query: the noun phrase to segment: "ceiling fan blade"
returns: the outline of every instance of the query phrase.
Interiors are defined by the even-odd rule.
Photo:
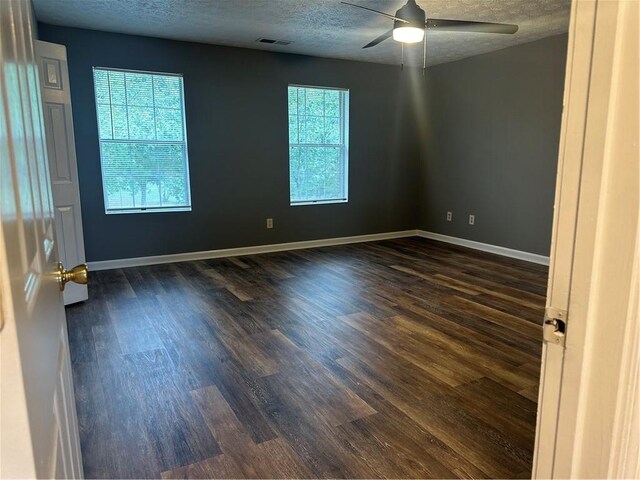
[[[427,28],[434,30],[482,33],[512,34],[518,31],[518,25],[486,22],[467,21],[461,20],[435,19],[428,19],[426,23]]]
[[[389,38],[393,35],[393,30],[389,30],[373,40],[363,47],[363,49],[373,47],[377,45],[385,40]]]
[[[407,20],[401,19],[389,14],[363,6],[341,1],[342,4],[348,5],[362,9],[379,14],[391,19],[405,23],[409,23]]]

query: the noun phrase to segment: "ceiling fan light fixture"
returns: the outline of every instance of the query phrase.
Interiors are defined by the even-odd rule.
[[[404,43],[417,43],[423,41],[425,34],[425,26],[426,16],[425,11],[418,6],[415,0],[408,0],[406,4],[397,11],[395,16],[393,34],[393,40]]]
[[[417,43],[422,41],[424,37],[425,33],[425,29],[417,27],[409,26],[400,26],[393,29],[393,40],[404,43]]]

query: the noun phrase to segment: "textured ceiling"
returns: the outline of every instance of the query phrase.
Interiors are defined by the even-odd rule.
[[[38,20],[51,24],[240,47],[399,65],[401,56],[400,44],[390,39],[373,48],[362,50],[362,46],[392,27],[392,21],[382,16],[341,4],[339,0],[33,0]],[[521,27],[515,35],[441,32],[428,32],[427,62],[431,66],[567,32],[571,0],[418,0],[419,5],[426,11],[428,18],[440,18],[515,23]],[[348,0],[355,3],[393,14],[406,0]],[[422,45],[405,47],[405,64],[421,64]],[[260,37],[292,41],[288,46],[268,45],[255,42]]]

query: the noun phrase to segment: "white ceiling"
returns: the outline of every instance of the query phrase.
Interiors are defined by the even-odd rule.
[[[214,44],[389,64],[400,64],[400,45],[390,39],[373,48],[362,50],[362,46],[392,27],[392,20],[366,11],[341,4],[339,0],[33,0],[38,20],[50,24]],[[570,0],[418,0],[419,5],[426,11],[428,18],[439,18],[514,23],[521,27],[515,35],[441,32],[429,31],[428,36],[428,65],[434,65],[492,51],[562,33],[568,30]],[[394,14],[407,0],[348,0],[355,3]],[[405,47],[405,64],[421,64],[422,46]],[[293,41],[289,46],[268,45],[255,42],[261,37]]]

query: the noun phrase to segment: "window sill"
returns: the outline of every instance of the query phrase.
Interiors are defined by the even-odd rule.
[[[109,215],[130,214],[160,213],[183,212],[188,212],[192,211],[192,207],[177,207],[173,208],[158,208],[136,209],[125,209],[119,210],[105,211],[105,214]]]
[[[308,201],[294,202],[290,203],[290,206],[294,207],[299,206],[320,205],[331,204],[335,204],[348,203],[348,199],[337,199],[335,200],[328,200]]]

